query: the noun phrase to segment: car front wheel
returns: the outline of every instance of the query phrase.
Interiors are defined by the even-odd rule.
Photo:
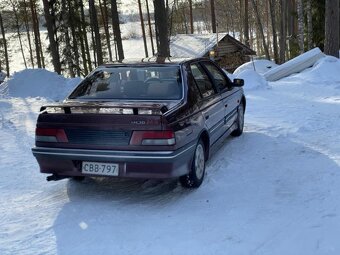
[[[203,181],[205,173],[205,147],[202,140],[199,140],[199,141],[196,146],[195,152],[190,173],[187,175],[180,177],[180,181],[182,186],[188,188],[197,188],[200,186]]]
[[[243,105],[242,101],[238,107],[238,114],[236,122],[237,127],[231,134],[231,135],[236,137],[242,135],[244,126],[244,103]]]

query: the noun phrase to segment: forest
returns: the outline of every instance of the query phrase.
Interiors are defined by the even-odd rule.
[[[279,64],[315,47],[319,48],[329,55],[339,57],[339,39],[340,35],[339,24],[339,0],[239,0],[233,1],[223,0],[110,0],[6,0],[0,2],[0,69],[6,72],[9,77],[11,73],[11,62],[23,61],[23,68],[45,68],[49,66],[53,71],[70,77],[85,76],[97,66],[107,62],[118,61],[124,59],[124,42],[132,37],[140,38],[141,45],[135,46],[144,49],[145,57],[155,56],[170,57],[169,43],[172,35],[181,34],[219,33],[226,32],[257,52],[257,58],[264,58],[272,60]],[[122,36],[121,26],[133,22],[138,23],[140,31]],[[12,51],[21,52],[21,59],[11,59]],[[9,50],[10,38],[16,42],[14,50]]]

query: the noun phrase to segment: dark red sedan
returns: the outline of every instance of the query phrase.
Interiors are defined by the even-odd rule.
[[[137,62],[131,61],[100,66],[82,81],[62,103],[42,107],[37,121],[36,132],[36,145],[32,150],[39,164],[41,172],[52,174],[46,179],[55,180],[71,177],[80,180],[86,176],[99,176],[145,178],[170,178],[179,177],[181,184],[186,187],[199,187],[203,180],[205,172],[205,163],[218,143],[229,135],[237,136],[242,135],[246,102],[242,87],[244,80],[236,79],[232,82],[214,62],[204,58],[199,59],[175,60],[171,59],[160,61],[150,59]]]

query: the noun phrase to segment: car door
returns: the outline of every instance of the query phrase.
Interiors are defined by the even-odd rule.
[[[224,118],[225,112],[221,95],[215,87],[213,82],[209,76],[206,71],[199,62],[195,62],[190,64],[191,72],[193,76],[194,81],[200,93],[201,101],[200,108],[205,120],[205,125],[208,131],[210,136],[211,144],[215,142],[223,133]]]
[[[220,94],[223,102],[224,114],[224,124],[227,129],[231,127],[231,126],[235,121],[237,117],[237,108],[239,104],[240,100],[240,93],[236,93],[240,90],[237,88],[233,87],[231,81],[226,76],[220,68],[213,63],[209,61],[205,61],[202,63],[203,67],[207,70]]]

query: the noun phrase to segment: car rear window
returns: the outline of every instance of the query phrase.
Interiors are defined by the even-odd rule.
[[[164,100],[181,99],[182,95],[182,81],[179,66],[166,66],[162,67],[158,66],[140,66],[135,67],[119,67],[107,68],[95,71],[83,80],[70,95],[68,99],[75,99],[79,98],[84,99],[126,99],[149,100]]]

